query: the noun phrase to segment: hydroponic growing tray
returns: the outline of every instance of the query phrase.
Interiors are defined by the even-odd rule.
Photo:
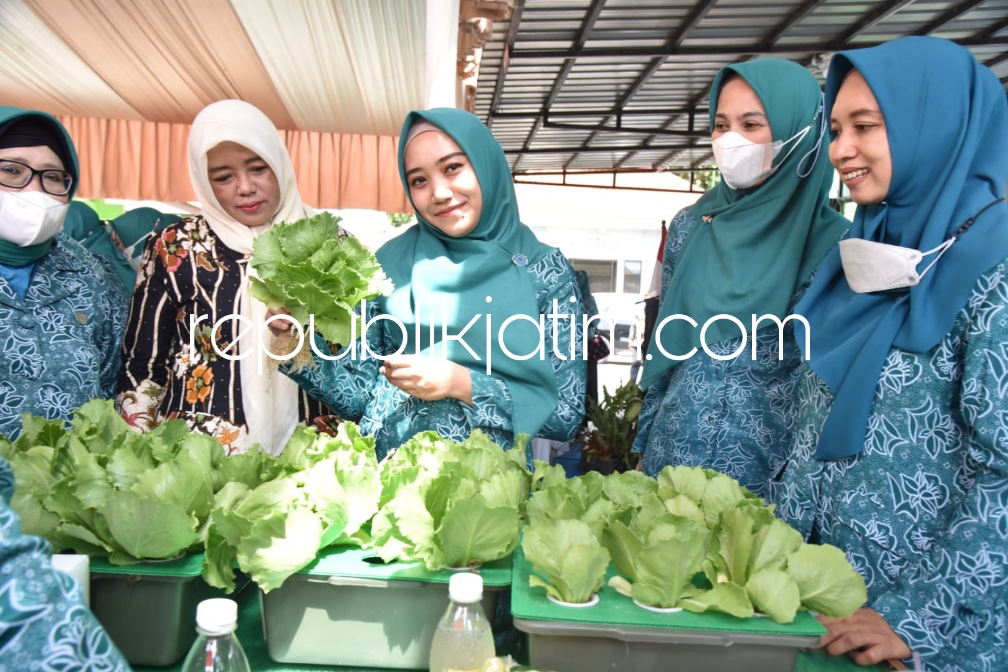
[[[606,584],[599,592],[597,605],[589,607],[568,607],[549,601],[543,588],[531,588],[528,583],[531,567],[519,549],[515,551],[512,608],[515,626],[529,635],[530,665],[560,672],[582,672],[586,670],[603,670],[691,672],[787,672],[794,669],[798,650],[816,645],[825,630],[809,612],[799,612],[792,624],[779,624],[764,616],[742,619],[719,613],[696,614],[686,611],[671,613],[655,613],[642,608]],[[611,565],[606,580],[614,573]]]
[[[264,635],[270,657],[277,662],[410,669],[427,668],[434,631],[449,602],[447,585],[454,571],[429,572],[420,562],[383,564],[373,551],[349,547],[325,550],[315,562],[287,579],[281,587],[261,594]],[[484,580],[483,608],[489,619],[494,619],[498,592],[511,585],[511,556],[478,568]]]

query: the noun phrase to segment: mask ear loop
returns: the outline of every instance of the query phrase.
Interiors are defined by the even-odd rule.
[[[951,237],[938,246],[927,252],[921,254],[925,256],[938,252],[937,256],[928,265],[923,271],[919,273],[919,277],[923,278],[926,273],[935,265],[940,258],[952,245],[964,233],[974,224],[977,219],[989,209],[995,205],[1005,200],[1003,197],[995,200],[988,204],[977,213],[968,219],[959,227],[954,231]]]
[[[799,161],[797,167],[797,173],[799,177],[804,179],[811,174],[817,162],[827,127],[824,111],[824,96],[821,92],[821,100],[816,115],[820,117],[820,127],[818,136],[814,147],[807,152]],[[815,155],[808,167],[808,171],[802,172],[802,166],[813,153]],[[815,116],[810,125],[814,124]]]
[[[938,252],[937,256],[918,274],[918,278],[923,278],[928,272],[937,262],[941,257],[951,246],[958,239],[953,236],[942,243],[942,244],[927,252],[922,253],[922,256],[926,256]]]

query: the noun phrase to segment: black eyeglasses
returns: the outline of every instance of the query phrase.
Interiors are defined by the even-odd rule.
[[[36,175],[40,176],[40,184],[43,191],[54,196],[63,196],[69,194],[74,184],[74,179],[72,175],[65,171],[53,169],[37,170],[21,162],[12,160],[0,160],[0,185],[12,188],[22,188],[27,186]]]

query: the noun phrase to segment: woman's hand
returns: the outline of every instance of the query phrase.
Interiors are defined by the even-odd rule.
[[[424,400],[431,401],[447,398],[453,398],[471,405],[472,388],[470,372],[467,368],[451,361],[434,357],[409,355],[388,356],[379,370],[389,382],[407,394]]]
[[[817,618],[827,629],[827,634],[823,636],[819,648],[831,655],[849,654],[858,665],[874,665],[887,660],[899,660],[911,657],[912,653],[911,649],[876,611],[863,607],[849,617],[840,619],[818,616]]]
[[[268,325],[272,333],[277,336],[285,334],[291,330],[292,326],[292,320],[282,319],[276,319]],[[263,320],[268,321],[272,316],[281,315],[291,316],[292,314],[286,309],[282,307],[278,309],[268,309]]]

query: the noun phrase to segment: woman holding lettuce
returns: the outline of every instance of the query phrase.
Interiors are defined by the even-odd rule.
[[[124,419],[144,431],[169,418],[184,418],[192,430],[215,436],[229,454],[247,450],[254,442],[270,453],[279,454],[297,424],[327,412],[285,376],[259,359],[258,334],[267,308],[249,293],[249,264],[254,238],[277,223],[294,221],[310,215],[310,209],[302,203],[288,152],[274,125],[261,111],[244,101],[226,100],[209,105],[195,117],[188,140],[190,178],[202,212],[169,225],[150,238],[145,247],[130,308],[117,401]],[[235,342],[235,338],[244,328],[249,330]]]
[[[518,434],[568,441],[584,419],[585,372],[579,329],[583,312],[572,267],[559,250],[542,244],[519,219],[516,196],[504,152],[485,125],[470,113],[448,108],[410,112],[404,123],[399,146],[399,172],[418,217],[418,223],[380,249],[376,256],[395,287],[392,294],[368,305],[364,337],[344,350],[337,361],[316,357],[316,365],[290,374],[301,386],[344,418],[359,422],[363,433],[374,435],[380,459],[421,430],[433,430],[450,439],[463,439],[478,427],[503,447],[510,447]]]

